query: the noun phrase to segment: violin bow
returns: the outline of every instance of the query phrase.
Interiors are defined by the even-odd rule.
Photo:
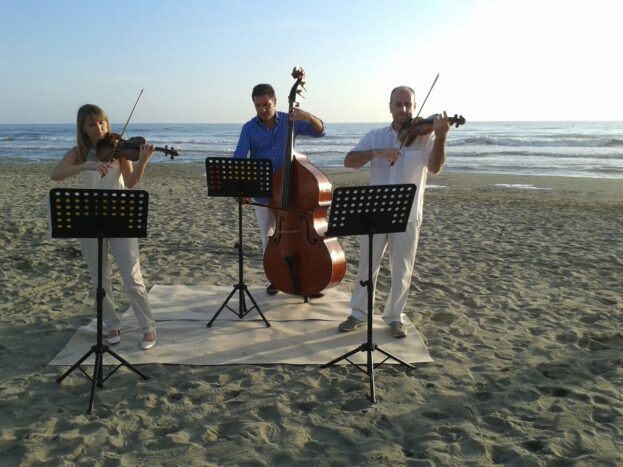
[[[144,89],[141,89],[137,98],[136,99],[134,104],[129,115],[118,140],[115,143],[109,159],[108,162],[111,162],[114,155],[117,149],[120,140],[122,139],[125,132],[129,124],[131,118],[140,99],[142,95]]]
[[[429,96],[437,81],[439,77],[439,73],[438,72],[432,84],[429,89],[427,94],[418,112],[414,118],[414,120],[418,118]],[[406,137],[405,139],[402,143],[398,150],[402,149],[406,141]]]

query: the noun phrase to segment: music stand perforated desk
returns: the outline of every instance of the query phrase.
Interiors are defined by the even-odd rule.
[[[148,192],[139,190],[109,190],[62,188],[57,188],[50,191],[51,234],[53,238],[98,238],[98,268],[96,298],[97,306],[97,340],[94,346],[62,375],[55,381],[59,384],[77,368],[92,381],[89,405],[87,415],[93,411],[95,387],[102,388],[105,381],[123,365],[145,379],[149,378],[103,343],[103,325],[102,310],[105,293],[102,282],[103,238],[143,238],[147,236]],[[105,378],[103,375],[103,357],[106,352],[120,362]],[[91,354],[95,354],[95,362],[92,378],[80,366]]]
[[[361,286],[367,287],[368,304],[367,317],[367,340],[363,344],[322,366],[323,368],[331,366],[342,360],[346,360],[369,376],[370,384],[370,401],[376,404],[376,398],[374,378],[374,368],[378,367],[388,360],[392,359],[410,368],[414,367],[373,343],[373,299],[374,291],[372,263],[372,254],[373,238],[374,234],[405,232],[416,190],[416,184],[400,184],[398,185],[379,185],[337,188],[333,194],[333,198],[329,220],[329,225],[326,235],[331,236],[368,235],[368,253],[369,257],[368,280],[359,282]],[[366,368],[350,360],[349,357],[358,352],[367,352]],[[384,354],[386,358],[376,365],[373,364],[372,352],[376,350]]]
[[[268,328],[270,325],[244,282],[243,261],[242,224],[242,198],[249,197],[270,198],[272,194],[272,161],[268,159],[250,159],[219,157],[209,157],[205,159],[208,191],[208,196],[219,197],[236,197],[238,204],[238,237],[239,279],[238,283],[234,285],[232,291],[206,326],[210,327],[224,308],[226,307],[241,319],[256,308]],[[239,292],[239,307],[238,311],[228,306],[228,302],[237,291]],[[252,308],[247,308],[245,293],[253,304]]]

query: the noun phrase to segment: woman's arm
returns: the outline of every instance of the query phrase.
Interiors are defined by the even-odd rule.
[[[92,162],[94,161],[81,162],[77,148],[75,147],[66,152],[66,153],[62,159],[53,169],[51,175],[51,179],[55,181],[60,181],[86,170],[96,170],[104,177],[110,168],[110,164],[103,162]]]
[[[125,185],[130,188],[135,187],[142,179],[147,165],[155,151],[155,146],[148,144],[142,144],[139,154],[139,159],[135,167],[132,162],[123,158],[119,158],[120,165],[124,180]]]

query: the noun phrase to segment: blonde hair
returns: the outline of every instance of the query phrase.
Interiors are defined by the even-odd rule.
[[[83,129],[86,122],[87,118],[92,117],[102,119],[106,122],[108,131],[110,131],[110,125],[108,117],[104,111],[99,106],[92,104],[85,104],[78,109],[77,118],[77,144],[78,154],[82,161],[85,161],[88,152],[90,148],[90,139]]]

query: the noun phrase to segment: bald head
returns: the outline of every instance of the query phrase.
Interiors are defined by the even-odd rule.
[[[406,91],[410,93],[412,97],[413,102],[415,102],[415,94],[414,90],[410,87],[406,86],[398,86],[393,89],[390,94],[390,105],[392,101],[396,92],[401,91]]]

